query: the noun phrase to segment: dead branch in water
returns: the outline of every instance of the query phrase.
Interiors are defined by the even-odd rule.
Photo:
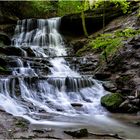
[[[121,137],[117,134],[113,134],[109,133],[111,134],[107,133],[95,133],[89,132],[89,134],[97,136],[102,136],[103,137],[107,136],[119,139],[123,139],[125,138]]]

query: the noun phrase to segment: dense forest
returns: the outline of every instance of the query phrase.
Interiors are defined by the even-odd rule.
[[[20,139],[25,138],[68,139],[86,138],[87,139],[139,139],[140,113],[140,51],[140,0],[77,0],[73,1],[61,0],[34,0],[32,1],[0,1],[0,94],[0,138],[16,138]]]

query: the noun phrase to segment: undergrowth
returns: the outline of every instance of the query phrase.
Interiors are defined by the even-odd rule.
[[[108,64],[109,58],[113,58],[112,57],[124,44],[123,42],[129,38],[132,37],[137,36],[135,35],[140,34],[140,28],[139,30],[135,30],[131,28],[125,28],[127,29],[120,30],[114,31],[116,32],[110,33],[100,34],[99,36],[94,39],[90,40],[89,43],[77,52],[77,55],[81,55],[83,52],[90,51],[95,51],[93,52],[97,51],[100,52],[101,60],[102,62],[102,60],[107,62]]]

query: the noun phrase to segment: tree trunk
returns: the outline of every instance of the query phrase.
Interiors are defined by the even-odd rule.
[[[85,18],[84,11],[81,12],[82,23],[84,34],[87,38],[88,36],[88,35],[85,22]]]
[[[82,7],[81,13],[82,25],[84,33],[85,36],[88,37],[88,33],[86,28],[85,17],[84,11],[85,7],[84,9],[85,5],[85,1],[81,1],[82,6],[83,8]]]

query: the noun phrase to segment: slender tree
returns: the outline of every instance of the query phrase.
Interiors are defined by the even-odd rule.
[[[84,33],[85,36],[88,37],[88,34],[85,21],[85,14],[84,13],[86,5],[86,0],[82,0],[84,1],[81,1],[82,8],[81,9],[81,13],[82,25]]]

